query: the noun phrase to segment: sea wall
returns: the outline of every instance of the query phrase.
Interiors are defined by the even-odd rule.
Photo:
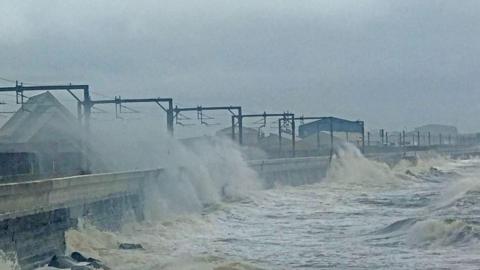
[[[277,184],[292,185],[299,185],[311,183],[318,181],[325,175],[329,162],[329,157],[303,157],[301,158],[293,158],[273,159],[267,160],[249,161],[248,165],[257,172],[261,179],[265,180],[265,187],[270,188]]]
[[[147,171],[87,175],[0,185],[0,247],[11,259],[15,258],[22,269],[33,269],[46,263],[55,254],[65,254],[65,231],[77,225],[78,219],[85,219],[97,226],[109,230],[119,229],[126,215],[133,215],[136,220],[143,220],[144,196],[144,183],[153,179],[159,180],[164,174],[163,170],[151,170]]]

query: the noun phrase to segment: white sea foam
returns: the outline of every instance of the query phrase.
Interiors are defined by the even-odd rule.
[[[15,254],[6,254],[2,251],[0,249],[0,270],[20,270],[20,268],[17,262],[17,260]]]
[[[155,270],[160,269],[225,269],[240,270],[259,269],[247,263],[237,262],[212,255],[215,251],[208,250],[207,245],[202,245],[203,241],[212,241],[211,236],[215,235],[213,226],[208,220],[198,215],[190,215],[167,221],[141,224],[133,223],[123,228],[122,232],[114,233],[101,231],[89,225],[76,229],[69,230],[66,234],[67,247],[71,251],[78,251],[86,255],[99,259],[114,270],[147,269]],[[142,250],[122,250],[118,249],[119,243],[139,243],[145,248]]]
[[[404,180],[398,176],[394,170],[393,170],[385,163],[368,159],[364,157],[358,148],[350,144],[345,144],[337,149],[335,156],[333,157],[324,182],[339,184],[345,184],[354,186],[373,187],[383,187],[388,186],[401,185]]]

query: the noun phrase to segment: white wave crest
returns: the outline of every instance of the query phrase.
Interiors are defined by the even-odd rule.
[[[329,183],[346,184],[355,186],[372,187],[382,187],[396,185],[400,185],[403,181],[387,164],[381,162],[368,159],[364,157],[358,148],[350,144],[346,144],[337,149],[335,156],[333,158],[327,173],[325,181]]]
[[[407,237],[407,243],[412,246],[445,246],[457,244],[462,244],[477,240],[478,234],[473,227],[460,220],[445,220],[429,219],[427,220],[419,221],[409,229]]]

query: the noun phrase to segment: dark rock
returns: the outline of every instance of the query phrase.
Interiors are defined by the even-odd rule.
[[[442,170],[441,172],[438,168],[432,167],[430,169],[430,173],[435,175],[439,175],[442,174]]]
[[[62,269],[66,269],[71,268],[76,265],[77,262],[72,259],[72,258],[65,256],[57,256],[55,255],[50,261],[48,265],[49,266]]]
[[[71,257],[73,259],[78,262],[100,262],[100,261],[94,258],[90,258],[92,257],[87,258],[80,253],[78,252],[72,252]]]
[[[119,245],[119,249],[129,250],[136,249],[144,249],[142,245],[140,244],[125,243],[122,243]]]
[[[71,254],[71,258],[78,262],[88,262],[88,259],[81,254],[82,253],[76,252],[72,252]]]
[[[71,255],[72,258],[78,262],[84,262],[88,263],[89,266],[92,266],[88,269],[92,269],[92,267],[96,269],[100,269],[109,270],[110,268],[102,264],[101,261],[91,257],[87,258],[80,253],[78,252],[73,252]]]
[[[416,173],[415,175],[412,171],[408,170],[404,173],[407,175],[414,177],[416,177]]]

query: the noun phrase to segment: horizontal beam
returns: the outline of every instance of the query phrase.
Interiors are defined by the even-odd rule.
[[[50,90],[48,91],[55,90],[86,90],[90,87],[87,85],[53,85],[33,86],[27,86],[17,85],[19,86],[9,87],[0,87],[0,92],[24,91],[31,91]]]
[[[144,99],[120,99],[100,100],[92,100],[91,103],[94,104],[111,104],[130,103],[139,103],[158,102],[172,102],[173,99],[171,98],[146,98]]]
[[[306,117],[302,116],[300,117],[296,117],[293,119],[298,120],[317,120],[326,119],[330,117]]]
[[[249,114],[241,115],[242,118],[249,117],[280,117],[287,116],[292,117],[295,115],[292,113],[284,113],[278,114],[280,113],[267,114],[263,113],[265,114]],[[234,116],[237,117],[239,116]]]
[[[196,106],[198,107],[193,107],[179,108],[177,107],[173,110],[177,112],[188,111],[202,111],[223,110],[241,110],[241,107],[239,106],[222,106],[210,107]]]

